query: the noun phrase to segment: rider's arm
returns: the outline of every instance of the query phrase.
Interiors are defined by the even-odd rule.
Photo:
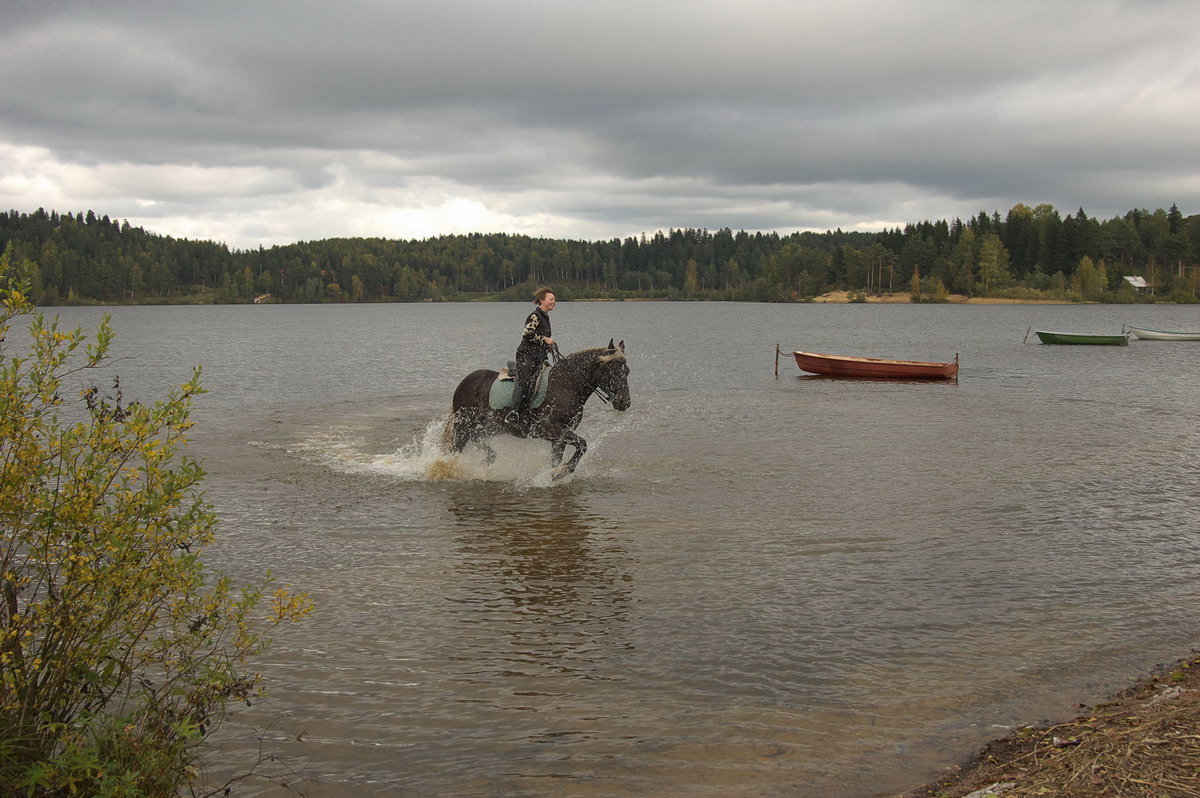
[[[523,338],[533,343],[546,344],[546,340],[544,336],[539,335],[537,332],[539,325],[539,315],[535,312],[531,312],[523,331]]]

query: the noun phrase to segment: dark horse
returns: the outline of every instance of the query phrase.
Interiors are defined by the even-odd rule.
[[[515,424],[503,421],[508,410],[496,410],[489,406],[489,392],[498,375],[497,371],[485,369],[474,371],[463,379],[454,392],[447,432],[451,451],[461,452],[472,440],[483,449],[490,465],[497,455],[485,440],[500,433],[548,440],[551,444],[551,463],[555,480],[573,472],[587,449],[586,441],[574,432],[581,420],[585,403],[593,393],[597,393],[619,411],[624,411],[631,405],[624,340],[615,346],[611,339],[608,346],[584,350],[564,357],[550,369],[545,400],[541,405],[530,410],[527,417]],[[567,444],[576,447],[573,456],[563,465],[562,460]]]

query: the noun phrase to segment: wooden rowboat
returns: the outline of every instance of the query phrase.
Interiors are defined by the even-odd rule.
[[[797,351],[793,354],[800,369],[817,375],[830,376],[887,379],[956,379],[959,365],[957,354],[954,361],[945,363],[830,355]]]
[[[1036,335],[1040,338],[1043,344],[1094,345],[1128,345],[1128,334],[1089,334],[1043,331],[1036,331]]]
[[[1129,326],[1126,329],[1139,339],[1150,340],[1200,341],[1200,332],[1168,331],[1141,328]]]

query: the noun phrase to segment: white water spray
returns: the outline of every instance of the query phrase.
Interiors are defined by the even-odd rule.
[[[549,460],[549,444],[543,440],[520,439],[502,435],[489,439],[489,445],[496,451],[496,460],[488,465],[480,449],[470,444],[463,453],[448,452],[444,444],[445,415],[433,419],[410,441],[387,453],[374,451],[359,427],[332,427],[310,435],[301,441],[283,446],[254,442],[255,447],[283,449],[305,461],[340,473],[375,477],[404,482],[481,481],[507,483],[523,487],[545,487],[564,480],[554,480]],[[591,430],[588,436],[589,448],[587,457],[580,468],[586,470],[587,461],[597,461],[602,442],[614,429],[605,424],[604,431]]]

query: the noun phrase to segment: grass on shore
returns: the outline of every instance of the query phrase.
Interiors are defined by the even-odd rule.
[[[1050,796],[1057,798],[1193,798],[1200,794],[1200,658],[1195,651],[1192,656],[1163,669],[1072,720],[1045,728],[1026,727],[987,745],[969,763],[952,769],[924,787],[906,794],[903,798],[962,798]]]

